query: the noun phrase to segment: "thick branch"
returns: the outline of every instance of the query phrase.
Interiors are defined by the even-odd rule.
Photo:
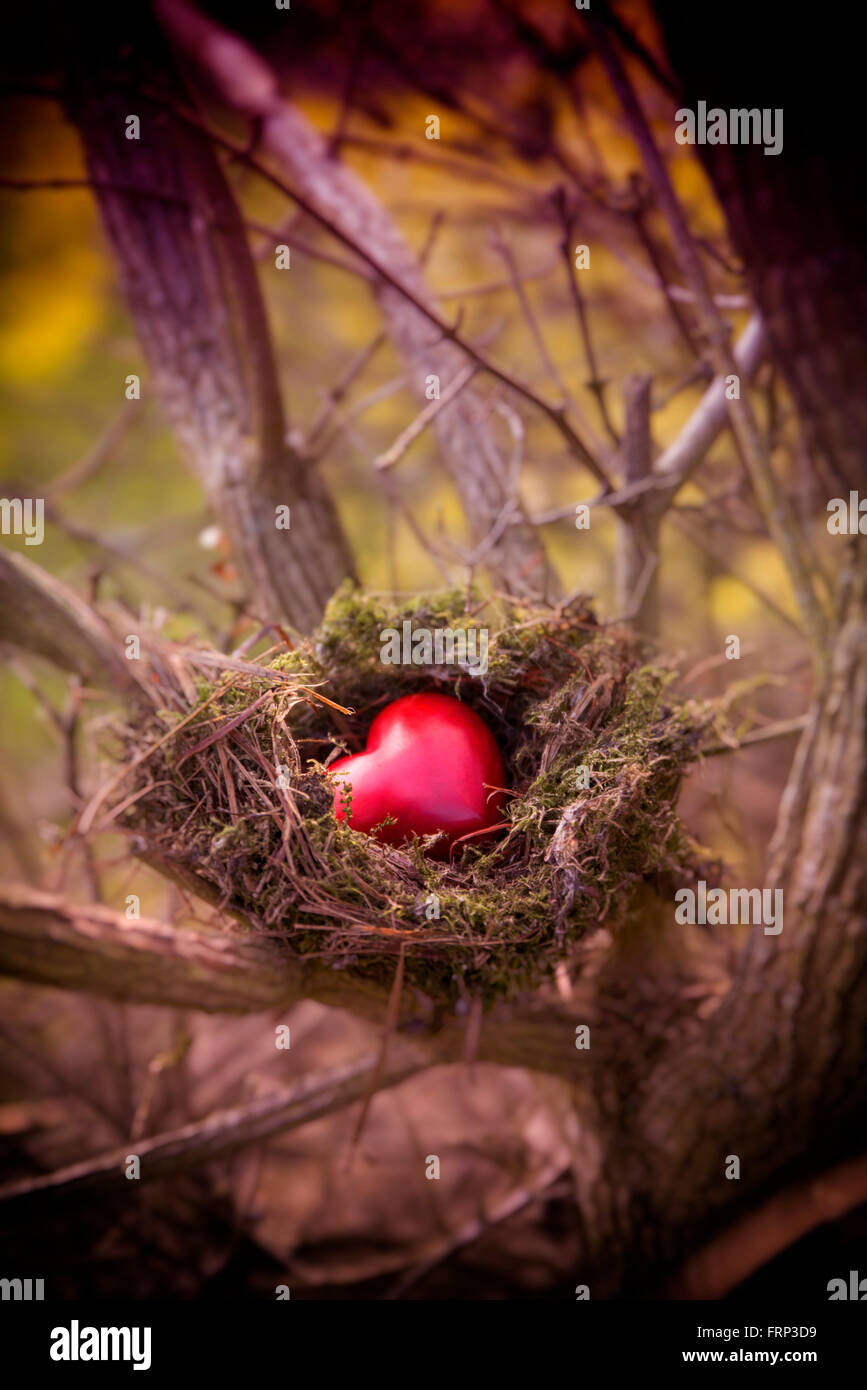
[[[283,618],[305,631],[314,626],[333,590],[353,568],[345,539],[321,477],[288,448],[274,358],[262,299],[239,211],[208,139],[168,111],[186,98],[154,22],[138,8],[117,11],[87,47],[90,67],[76,75],[70,106],[82,137],[100,211],[120,269],[124,290],[165,410],[188,459],[229,536],[263,620]],[[276,507],[290,506],[291,529],[276,529]],[[139,117],[140,138],[127,138],[127,118]]]
[[[22,555],[4,548],[0,550],[0,640],[46,658],[61,668],[103,688],[117,691],[137,703],[150,699],[146,686],[138,680],[137,664],[124,659],[120,640],[85,602],[53,576]]]
[[[299,960],[283,943],[259,935],[206,928],[182,929],[150,918],[129,919],[101,905],[74,905],[56,895],[14,885],[0,887],[0,972],[43,985],[76,990],[121,1001],[192,1008],[207,1012],[250,1013],[285,1007],[306,998],[349,1011],[381,1026],[386,1017],[389,988],[347,976],[320,962]],[[587,1008],[573,1021],[574,1011],[542,999],[496,1008],[482,1030],[478,1059],[559,1074],[578,1080],[586,1072],[574,1047],[574,1021],[587,1021]],[[461,1020],[448,1019],[421,1033],[417,1007],[411,998],[404,999],[401,1027],[410,1021],[429,1054],[440,1062],[462,1059],[466,1031]],[[206,898],[214,896],[206,886],[188,877],[184,886]]]
[[[72,904],[57,895],[36,891],[22,885],[0,887],[0,971],[41,984],[81,991],[131,1003],[156,1003],[213,1012],[244,1013],[283,1007],[306,996],[379,1017],[380,992],[357,982],[343,983],[338,973],[313,964],[308,968],[273,939],[209,928],[183,929],[149,918],[130,919],[99,904]]]

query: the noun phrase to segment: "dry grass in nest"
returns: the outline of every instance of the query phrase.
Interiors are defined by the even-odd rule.
[[[281,934],[288,950],[370,978],[391,979],[395,954],[404,947],[407,979],[439,1003],[475,992],[488,999],[538,983],[580,939],[602,923],[615,930],[638,883],[691,882],[699,873],[695,851],[676,815],[675,802],[685,767],[697,756],[711,717],[707,708],[672,698],[670,669],[643,664],[637,638],[625,630],[600,627],[582,599],[563,611],[501,608],[497,622],[466,612],[464,594],[429,595],[398,610],[345,588],[332,601],[320,630],[306,646],[254,669],[232,669],[200,680],[193,717],[167,713],[148,727],[126,731],[126,759],[141,759],[124,787],[124,823],[135,830],[135,850],[194,879],[252,930]],[[396,851],[335,821],[327,765],[343,753],[361,750],[372,718],[394,698],[424,688],[451,692],[482,715],[498,741],[509,774],[508,827],[494,843],[464,847],[451,863],[434,862],[417,842]],[[379,633],[404,621],[426,628],[490,625],[488,673],[474,677],[456,667],[383,666]]]

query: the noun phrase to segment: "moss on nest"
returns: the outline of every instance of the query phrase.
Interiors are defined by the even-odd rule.
[[[440,1005],[472,992],[489,999],[538,984],[583,936],[602,923],[614,930],[626,915],[631,890],[641,882],[661,883],[673,874],[684,884],[706,871],[678,819],[674,805],[685,767],[697,756],[712,717],[707,707],[680,701],[671,694],[672,670],[644,664],[637,638],[626,630],[600,627],[583,599],[561,610],[469,605],[464,593],[446,592],[394,607],[346,586],[333,598],[318,634],[301,648],[267,660],[271,675],[232,670],[197,686],[203,704],[167,741],[165,722],[136,731],[130,756],[152,747],[137,773],[139,797],[125,815],[145,855],[151,853],[204,883],[251,929],[283,933],[289,950],[359,975],[390,981],[399,949],[406,951],[406,979]],[[509,773],[508,827],[495,842],[465,847],[450,865],[427,859],[419,842],[391,850],[335,821],[326,764],[341,753],[363,749],[368,727],[380,708],[407,692],[446,689],[482,715],[498,741]],[[488,626],[491,633],[487,672],[475,676],[455,666],[383,665],[380,632],[407,619],[417,628]],[[351,718],[317,697],[356,709]]]

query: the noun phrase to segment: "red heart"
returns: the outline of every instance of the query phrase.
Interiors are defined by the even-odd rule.
[[[494,738],[481,717],[453,697],[435,693],[421,693],[404,696],[385,708],[371,724],[366,752],[340,758],[331,768],[340,783],[334,797],[334,813],[340,821],[347,821],[344,785],[349,782],[352,790],[348,822],[353,830],[369,834],[378,826],[374,836],[383,843],[398,845],[414,833],[420,836],[443,830],[447,837],[431,848],[432,857],[447,858],[450,845],[462,836],[492,826],[500,820],[503,793],[489,790],[504,787],[503,765]],[[388,815],[394,818],[394,824],[379,826]]]

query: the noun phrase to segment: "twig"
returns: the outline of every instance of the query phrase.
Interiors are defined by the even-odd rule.
[[[638,207],[631,212],[635,229],[656,275],[656,282],[662,293],[672,318],[688,349],[692,358],[701,358],[701,350],[695,339],[689,323],[679,306],[680,297],[674,293],[674,287],[670,285],[659,251],[653,238],[646,225],[644,208]]]
[[[435,297],[439,299],[464,299],[484,297],[504,292],[512,288],[512,283],[511,279],[488,281],[479,285],[471,285],[455,289],[435,291]],[[523,277],[523,284],[548,278],[555,267],[557,260],[553,260],[541,269],[525,273]]]
[[[800,623],[789,614],[760,586],[736,569],[727,557],[706,533],[699,537],[695,535],[686,518],[681,516],[679,509],[670,509],[666,516],[697,548],[711,557],[717,565],[753,594],[781,621],[796,631],[800,637],[804,636]]]
[[[560,186],[553,196],[553,204],[559,216],[563,232],[563,238],[560,248],[564,258],[570,294],[576,313],[590,376],[586,386],[595,396],[603,424],[613,444],[618,447],[620,441],[609,415],[605,398],[605,382],[600,375],[591,338],[584,299],[578,280],[572,254],[572,241],[573,225],[569,213],[564,189]]]
[[[340,378],[326,393],[322,408],[307,432],[303,447],[304,453],[308,455],[312,453],[318,438],[327,425],[334,410],[344,398],[355,379],[364,371],[371,360],[385,342],[385,333],[380,330],[367,345],[353,358]]]
[[[413,161],[436,166],[438,170],[451,173],[474,183],[485,182],[498,186],[509,192],[526,196],[527,190],[526,184],[499,173],[491,168],[489,158],[480,156],[477,164],[464,163],[446,154],[432,154],[425,150],[405,143],[399,144],[367,137],[348,135],[343,138],[343,144],[404,162]]]
[[[45,499],[54,498],[80,486],[96,475],[111,458],[119,444],[139,417],[142,402],[125,402],[92,448],[66,472],[50,483],[44,490]]]
[[[777,722],[759,729],[752,730],[730,742],[725,742],[702,749],[702,756],[707,757],[740,750],[741,748],[772,741],[798,733],[807,727],[810,721],[810,715],[803,715]]]
[[[346,77],[341,96],[341,103],[335,128],[328,144],[328,154],[331,159],[336,160],[346,136],[347,127],[351,111],[354,92],[358,82],[363,60],[364,46],[368,36],[367,31],[366,15],[362,14],[360,23],[358,25],[347,68]]]
[[[403,986],[405,962],[405,943],[401,942],[393,984],[390,992],[382,1034],[375,1067],[372,1072],[352,1137],[349,1154],[350,1164],[360,1139],[374,1095],[380,1087],[385,1068],[389,1046],[398,1024],[401,995]]]
[[[527,297],[524,283],[511,249],[499,230],[495,228],[492,238],[493,245],[504,261],[508,271],[510,282],[520,305],[523,316],[536,346],[542,365],[560,391],[562,401],[567,402],[570,394],[547,348],[540,326]]]
[[[478,367],[471,363],[461,371],[445,388],[438,399],[432,400],[404,430],[390,448],[375,458],[374,465],[377,470],[382,471],[393,467],[406,452],[410,446],[423,432],[444,406],[457,397],[477,373]]]
[[[557,1160],[550,1163],[532,1183],[517,1188],[496,1204],[492,1211],[467,1222],[458,1233],[438,1243],[438,1249],[427,1258],[413,1266],[384,1297],[390,1300],[402,1299],[410,1288],[445,1260],[479,1239],[490,1229],[515,1215],[533,1202],[543,1197],[545,1192],[565,1173],[569,1171],[569,1165]]]
[[[570,450],[607,489],[611,486],[607,473],[578,434],[562,407],[548,402],[525,383],[492,361],[458,333],[457,327],[446,322],[411,290],[394,276],[360,243],[314,206],[310,200],[248,153],[243,146],[223,135],[193,112],[175,103],[170,108],[175,117],[207,137],[217,146],[230,152],[267,182],[291,199],[339,241],[363,260],[383,282],[405,299],[438,330],[443,341],[452,342],[481,369],[494,377],[545,415],[563,437]],[[165,106],[164,99],[150,91],[145,94],[155,102]]]

